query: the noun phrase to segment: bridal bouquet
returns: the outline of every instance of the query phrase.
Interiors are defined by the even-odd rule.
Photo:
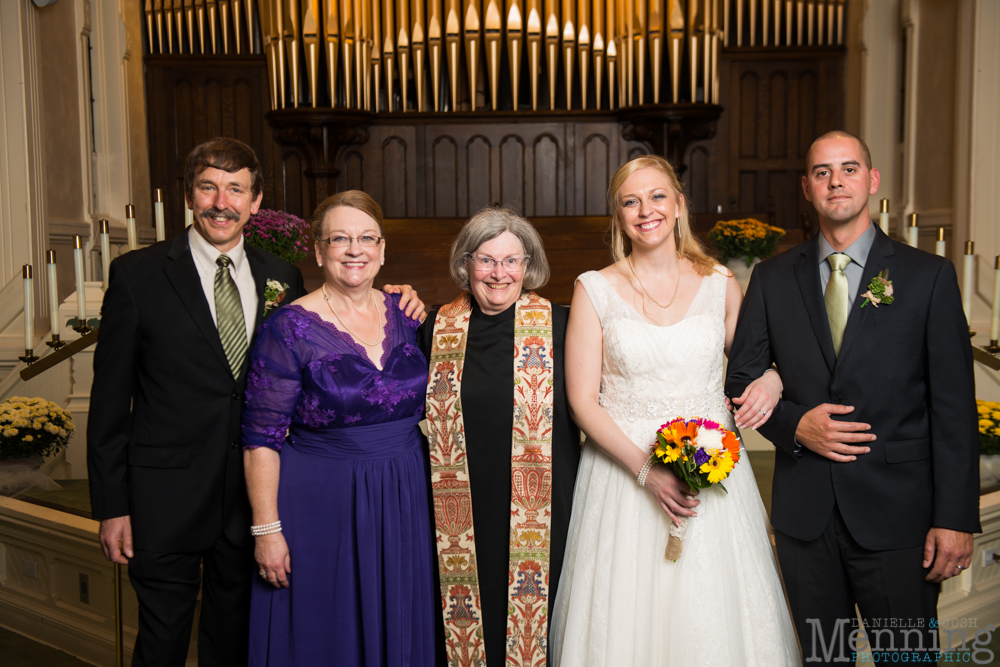
[[[657,443],[653,451],[654,457],[668,466],[678,478],[685,482],[693,489],[704,489],[715,486],[725,489],[722,483],[729,475],[740,458],[740,443],[735,433],[708,419],[698,418],[687,420],[678,418],[660,427],[657,433]],[[680,516],[680,525],[672,524],[665,555],[667,559],[676,561],[680,556],[688,519]]]

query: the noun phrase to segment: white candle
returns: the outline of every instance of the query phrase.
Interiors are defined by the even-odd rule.
[[[945,229],[941,226],[938,230],[938,234],[935,249],[935,255],[945,258],[946,254]]]
[[[154,208],[155,218],[156,237],[157,241],[161,241],[165,240],[165,232],[163,194],[161,189],[157,188],[155,192]]]
[[[134,206],[130,204],[126,204],[126,218],[129,249],[130,251],[138,249],[137,231],[136,227]]]
[[[967,319],[967,322],[971,325],[972,293],[973,287],[974,258],[974,241],[966,241],[963,270],[963,309]]]
[[[991,315],[991,329],[990,338],[991,342],[1000,340],[1000,256],[996,256],[995,264],[992,308]]]
[[[193,223],[193,211],[188,206],[185,201],[185,228],[190,227]]]
[[[102,289],[106,291],[108,287],[110,260],[111,262],[110,249],[110,229],[108,220],[100,220],[99,222],[101,249],[102,275]]]
[[[74,238],[74,261],[77,301],[77,311],[78,325],[86,325],[86,303],[82,238],[77,234]]]
[[[31,356],[29,351],[34,350],[34,314],[32,268],[30,264],[26,264],[22,266],[24,298],[24,335],[26,356]]]
[[[911,213],[909,217],[908,236],[908,243],[911,247],[918,248],[918,237],[919,229],[917,225],[918,217],[917,213]]]
[[[59,308],[56,257],[54,250],[47,250],[47,257],[48,287],[49,297],[50,323],[51,333],[53,340],[58,340],[61,332],[59,324]]]
[[[879,224],[883,233],[887,235],[889,234],[889,199],[882,198],[880,204]]]

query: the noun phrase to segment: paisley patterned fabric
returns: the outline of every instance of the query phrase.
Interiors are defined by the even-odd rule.
[[[549,554],[551,525],[553,368],[552,310],[548,301],[528,292],[517,301],[515,318],[514,393],[511,469],[511,512],[509,562],[507,665],[545,665],[547,643]],[[427,395],[427,406],[432,482],[448,665],[461,666],[486,664],[476,560],[475,539],[461,397],[461,378],[472,306],[467,293],[439,311],[434,330]]]

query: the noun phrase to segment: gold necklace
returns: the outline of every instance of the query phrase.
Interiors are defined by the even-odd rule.
[[[680,274],[680,265],[678,265],[678,275],[673,294],[669,302],[664,306],[651,297],[644,287],[641,281],[635,271],[632,265],[630,256],[627,257],[627,262],[643,293],[647,298],[660,308],[665,309],[669,308],[673,303],[677,295],[679,286]]]
[[[379,336],[377,340],[373,343],[369,343],[355,333],[344,322],[332,305],[327,295],[324,282],[322,286],[323,297],[331,311],[335,316],[342,327],[354,338],[366,346],[371,347],[379,345],[383,341],[384,332],[381,315],[379,312],[373,290],[368,290],[377,316]]]

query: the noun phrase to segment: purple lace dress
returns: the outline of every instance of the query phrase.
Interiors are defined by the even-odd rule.
[[[352,338],[298,305],[281,308],[261,328],[252,352],[243,420],[244,447],[269,447],[280,451],[279,515],[291,558],[290,588],[277,590],[254,575],[251,608],[249,664],[279,666],[345,665],[429,667],[434,663],[435,620],[440,608],[434,588],[434,553],[429,502],[427,458],[418,422],[422,419],[428,362],[415,344],[415,324],[398,311],[398,296],[386,296],[387,318],[380,372]]]

